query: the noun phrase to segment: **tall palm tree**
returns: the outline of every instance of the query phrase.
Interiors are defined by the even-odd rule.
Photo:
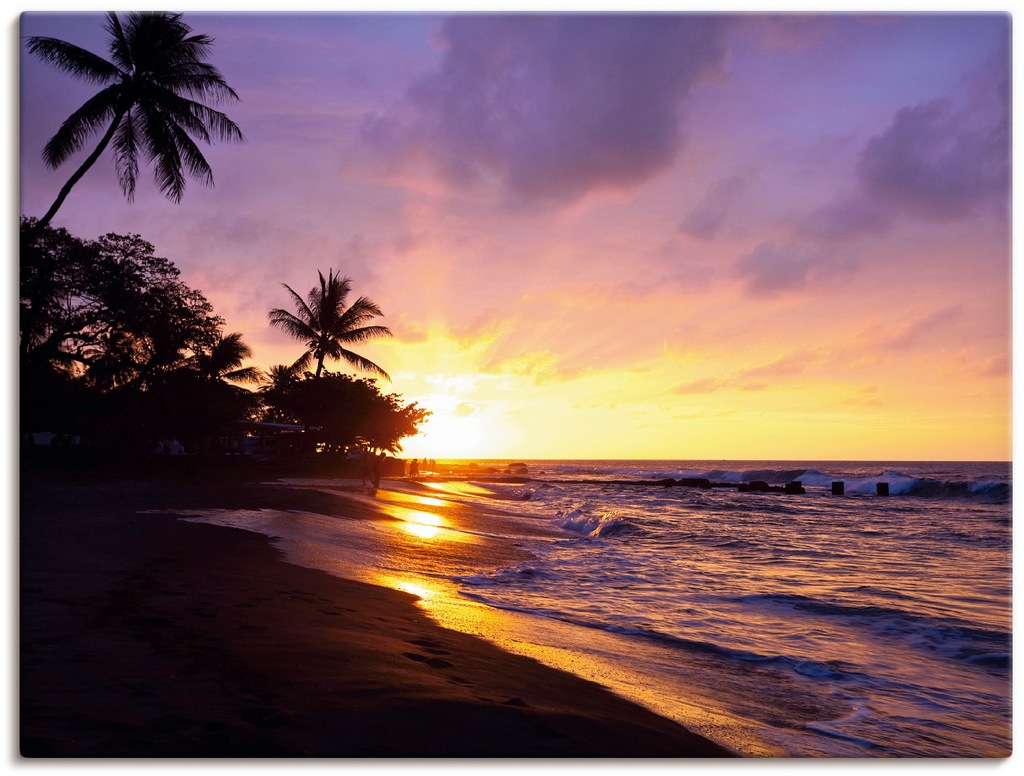
[[[345,348],[346,344],[364,342],[375,338],[392,336],[389,329],[379,325],[366,325],[368,321],[383,314],[378,306],[365,296],[359,298],[350,306],[346,307],[346,300],[350,290],[350,279],[336,276],[331,269],[327,278],[318,270],[319,286],[311,289],[305,300],[286,284],[282,284],[290,295],[296,310],[295,314],[280,308],[270,310],[269,322],[306,344],[307,349],[292,367],[299,371],[307,369],[312,361],[316,362],[315,377],[320,378],[325,359],[343,360],[359,369],[378,375],[390,381],[390,377],[380,366]]]
[[[241,130],[224,114],[203,103],[239,100],[216,68],[204,61],[214,42],[208,35],[191,35],[192,29],[181,21],[182,13],[131,12],[122,23],[115,12],[108,12],[105,27],[109,35],[110,61],[66,41],[37,35],[27,39],[28,52],[74,77],[105,86],[71,115],[43,148],[43,160],[53,170],[82,148],[87,138],[106,127],[99,144],[63,186],[52,206],[37,224],[37,232],[49,223],[72,189],[112,142],[120,185],[129,203],[134,197],[140,155],[153,164],[157,187],[172,201],[179,202],[185,190],[186,173],[207,185],[213,185],[212,171],[192,137],[212,144],[214,136],[225,141],[243,141]]]

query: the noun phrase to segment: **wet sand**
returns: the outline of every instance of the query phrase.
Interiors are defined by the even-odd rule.
[[[22,757],[228,757],[664,757],[677,758],[730,756],[723,748],[596,685],[433,623],[407,594],[287,563],[264,536],[139,511],[198,508],[337,510],[337,496],[313,490],[260,486],[267,473],[165,471],[132,476],[30,469],[22,472],[20,540],[20,749]],[[352,502],[349,518],[384,518],[365,504]]]

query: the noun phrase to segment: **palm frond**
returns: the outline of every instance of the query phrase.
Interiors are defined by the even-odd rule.
[[[109,47],[112,59],[123,72],[131,72],[133,65],[130,47],[123,28],[117,14],[113,12],[108,12],[106,21],[104,25],[110,40]]]
[[[291,365],[291,369],[298,375],[307,371],[313,359],[313,352],[311,349],[306,351]]]
[[[184,130],[170,122],[168,126],[173,137],[178,156],[179,165],[183,163],[189,175],[206,186],[213,187],[214,181],[212,170],[197,146]]]
[[[92,97],[63,122],[57,133],[48,141],[43,150],[42,157],[47,166],[54,169],[58,167],[68,158],[82,148],[85,142],[89,137],[105,127],[116,116],[119,99],[119,89],[115,87],[108,87]]]
[[[383,313],[377,304],[365,297],[360,297],[354,304],[345,311],[338,320],[337,331],[348,331],[360,327],[368,321],[376,317],[382,317]]]
[[[192,121],[185,126],[190,128],[195,124],[195,134],[199,134],[201,128],[203,139],[208,143],[213,143],[213,136],[222,141],[231,142],[244,142],[245,138],[238,125],[223,113],[195,101],[186,101]]]
[[[138,151],[139,141],[136,130],[136,123],[133,117],[133,111],[129,111],[123,118],[116,131],[112,142],[119,182],[123,192],[129,202],[133,202],[138,172]]]
[[[179,202],[184,193],[186,181],[174,131],[157,111],[145,109],[141,111],[144,129],[143,147],[146,157],[154,162],[154,179],[159,191],[173,202]]]
[[[256,367],[245,367],[225,373],[222,378],[230,381],[253,384],[259,383],[261,380],[262,372]]]
[[[295,339],[305,341],[314,340],[317,335],[315,330],[303,319],[286,310],[278,308],[270,311],[268,315],[270,324],[283,330]]]
[[[252,357],[252,348],[242,340],[242,332],[234,332],[229,334],[221,336],[214,347],[214,353],[217,359],[226,367],[237,367],[246,359]]]
[[[30,53],[60,70],[88,82],[100,84],[109,84],[120,79],[121,72],[116,66],[99,56],[68,42],[48,37],[34,36],[27,39],[26,48]]]
[[[347,350],[343,350],[341,356],[345,361],[363,371],[378,375],[389,382],[392,380],[385,370],[373,362],[364,357]]]
[[[298,317],[311,327],[316,321],[316,316],[299,294],[286,284],[282,284],[291,297],[296,309]]]
[[[381,326],[370,326],[346,331],[342,341],[347,343],[358,342],[365,342],[374,339],[392,337],[392,333],[387,327]]]

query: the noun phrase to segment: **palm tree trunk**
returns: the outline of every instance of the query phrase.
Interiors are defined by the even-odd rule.
[[[56,199],[47,212],[37,223],[34,231],[35,235],[43,230],[50,222],[69,194],[71,190],[97,160],[109,143],[117,127],[126,113],[126,109],[121,109],[115,116],[110,126],[97,147],[70,178],[59,193]]]

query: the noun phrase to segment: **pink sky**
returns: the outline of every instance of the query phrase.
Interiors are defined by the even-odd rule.
[[[408,456],[783,459],[1008,459],[1010,455],[1010,256],[1009,15],[646,16],[337,14],[189,14],[184,20],[216,41],[211,59],[243,100],[227,109],[248,142],[209,148],[216,188],[191,184],[181,205],[170,204],[144,176],[131,205],[121,195],[110,158],[103,159],[75,189],[53,223],[88,239],[109,232],[142,234],[253,348],[257,366],[292,362],[302,349],[266,322],[269,309],[287,304],[281,282],[306,292],[320,270],[336,269],[381,306],[395,339],[367,344],[359,351],[393,374],[392,390],[435,411],[425,434],[405,444]],[[45,170],[40,150],[62,121],[95,90],[28,57],[21,48],[21,213],[41,216],[74,167]],[[19,34],[61,37],[105,56],[101,17],[29,13]]]

